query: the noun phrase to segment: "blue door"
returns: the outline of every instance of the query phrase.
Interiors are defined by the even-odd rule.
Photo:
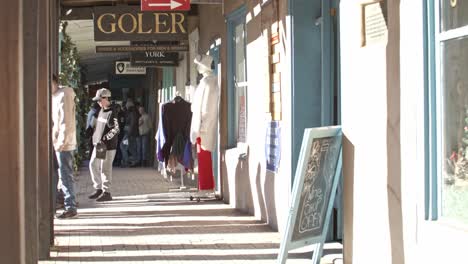
[[[220,183],[219,160],[219,151],[220,153],[219,144],[219,123],[218,121],[217,136],[217,137],[215,149],[212,153],[213,166],[213,170],[215,182],[215,192],[219,194],[221,190]],[[214,70],[213,71],[215,75],[219,77],[220,58],[219,54],[220,46],[220,41],[215,41],[211,46],[209,51],[209,55],[213,57]],[[221,87],[221,83],[218,83],[218,86]]]
[[[292,104],[292,177],[290,181],[294,182],[294,173],[296,169],[301,143],[305,128],[335,125],[340,123],[339,106],[339,79],[337,57],[337,8],[337,1],[323,0],[319,1],[301,0],[290,0],[289,7],[291,18],[291,28],[292,36],[291,40]],[[337,226],[337,237],[341,238],[341,202],[336,203],[337,211],[337,223],[329,226]],[[333,238],[333,228],[330,228],[329,239]],[[341,201],[341,196],[339,192],[335,200]]]

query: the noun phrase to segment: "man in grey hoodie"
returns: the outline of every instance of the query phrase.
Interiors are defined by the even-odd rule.
[[[62,219],[73,217],[77,215],[73,177],[73,167],[74,151],[77,145],[76,138],[75,99],[75,93],[73,89],[69,87],[60,87],[59,89],[57,76],[53,75],[52,84],[52,118],[53,124],[52,135],[52,139],[59,167],[58,172],[61,183],[61,188],[64,194],[64,204],[65,210],[56,216],[57,218]]]

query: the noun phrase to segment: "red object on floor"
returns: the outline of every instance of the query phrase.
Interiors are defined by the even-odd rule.
[[[213,174],[212,161],[211,152],[209,151],[203,150],[200,144],[201,144],[201,139],[198,137],[196,141],[197,145],[198,167],[198,186],[199,190],[213,190],[214,188],[214,178]]]

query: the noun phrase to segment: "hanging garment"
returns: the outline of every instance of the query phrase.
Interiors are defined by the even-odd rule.
[[[164,162],[164,157],[162,152],[162,148],[164,145],[166,140],[164,134],[162,122],[163,110],[163,104],[161,104],[159,108],[159,116],[158,127],[157,132],[155,136],[156,144],[156,155],[158,159],[158,161],[163,162]]]
[[[211,152],[203,149],[201,143],[201,139],[199,136],[196,140],[197,145],[198,167],[198,190],[214,190],[214,178],[212,164]]]
[[[165,162],[167,163],[171,154],[174,144],[177,143],[176,149],[175,153],[180,154],[177,158],[178,160],[182,160],[184,149],[186,143],[189,139],[190,128],[192,115],[191,110],[191,104],[179,97],[174,100],[163,105],[162,128],[166,140],[162,148],[162,154]],[[178,138],[176,142],[176,138]]]

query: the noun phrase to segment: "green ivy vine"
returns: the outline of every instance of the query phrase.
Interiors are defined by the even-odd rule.
[[[60,31],[62,35],[60,50],[60,66],[59,81],[60,85],[71,87],[75,90],[76,96],[75,102],[76,106],[76,118],[77,144],[78,148],[75,154],[74,165],[75,171],[77,171],[85,158],[88,147],[85,131],[87,113],[89,108],[89,100],[87,100],[87,96],[83,82],[84,70],[80,65],[80,58],[76,47],[67,31],[68,22],[64,21],[60,21]]]

